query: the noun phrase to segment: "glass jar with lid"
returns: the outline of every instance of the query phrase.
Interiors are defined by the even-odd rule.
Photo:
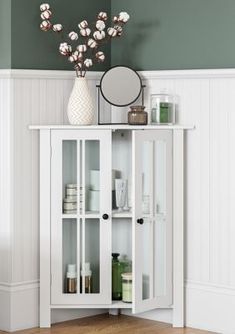
[[[131,303],[132,301],[132,273],[130,272],[128,273],[124,273],[120,276],[122,276],[122,301],[127,303]]]
[[[139,105],[136,106],[130,106],[130,110],[131,109],[128,113],[128,124],[133,125],[147,125],[148,121],[148,114],[145,110],[144,112],[145,106]]]
[[[174,95],[168,94],[164,92],[163,93],[157,94],[152,94],[151,97],[151,123],[154,124],[175,124],[175,99]]]

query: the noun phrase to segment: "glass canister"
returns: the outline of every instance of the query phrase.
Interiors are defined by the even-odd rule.
[[[169,94],[165,93],[161,93],[159,94],[155,94],[151,95],[151,123],[160,124],[175,124],[175,99],[174,95]]]
[[[131,109],[128,113],[128,124],[133,125],[147,125],[148,121],[148,114],[145,110],[144,112],[145,106],[140,105],[138,106],[131,106],[130,109]]]
[[[127,303],[131,303],[132,301],[132,273],[123,273],[122,276],[122,301]]]

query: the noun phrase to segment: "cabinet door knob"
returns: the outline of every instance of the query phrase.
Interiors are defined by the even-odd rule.
[[[138,220],[137,218],[137,223],[142,225],[144,223],[144,219],[143,218],[139,218]]]
[[[103,214],[103,217],[102,215],[103,220],[108,220],[109,216],[108,214]]]

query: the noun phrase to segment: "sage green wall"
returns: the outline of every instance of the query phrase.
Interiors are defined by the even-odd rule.
[[[53,11],[55,21],[60,22],[69,30],[74,30],[79,21],[85,18],[89,21],[94,21],[95,14],[102,10],[115,14],[123,10],[130,13],[131,18],[125,28],[125,32],[121,39],[114,40],[112,44],[111,57],[111,64],[125,64],[140,70],[203,68],[224,68],[235,67],[235,0],[50,0]],[[66,59],[58,54],[58,46],[60,41],[53,33],[44,33],[39,30],[40,19],[39,14],[39,6],[43,0],[0,0],[0,68],[55,69],[73,69]],[[104,64],[96,66],[93,70],[104,70],[110,66],[110,46],[108,43],[104,48],[107,58]]]
[[[59,54],[58,47],[62,39],[58,37],[55,33],[49,32],[40,32],[39,25],[41,21],[39,7],[43,0],[12,0],[12,6],[12,69],[62,69],[73,70],[72,65],[68,63],[67,59]],[[53,14],[53,22],[63,24],[68,32],[77,28],[77,24],[82,20],[86,18],[88,22],[94,22],[96,15],[101,11],[111,12],[111,7],[110,0],[48,0],[48,3],[51,5]],[[103,49],[108,60],[103,64],[93,67],[92,70],[103,70],[110,66],[110,45],[107,44]]]
[[[6,69],[11,67],[11,0],[0,0],[0,68]]]
[[[140,70],[178,69],[201,68],[224,68],[235,67],[235,0],[112,0],[112,14],[125,10],[131,15],[131,19],[126,27],[125,36],[119,44],[113,43],[111,55],[112,64],[125,64]]]

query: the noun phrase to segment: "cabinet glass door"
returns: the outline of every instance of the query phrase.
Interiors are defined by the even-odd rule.
[[[52,304],[111,304],[111,199],[111,131],[67,130],[53,130],[51,140],[52,144],[51,179],[51,254]]]
[[[172,303],[172,132],[169,130],[144,130],[144,131],[133,131],[133,173],[134,195],[133,218],[133,312],[136,313],[145,311],[160,307],[169,307]]]

